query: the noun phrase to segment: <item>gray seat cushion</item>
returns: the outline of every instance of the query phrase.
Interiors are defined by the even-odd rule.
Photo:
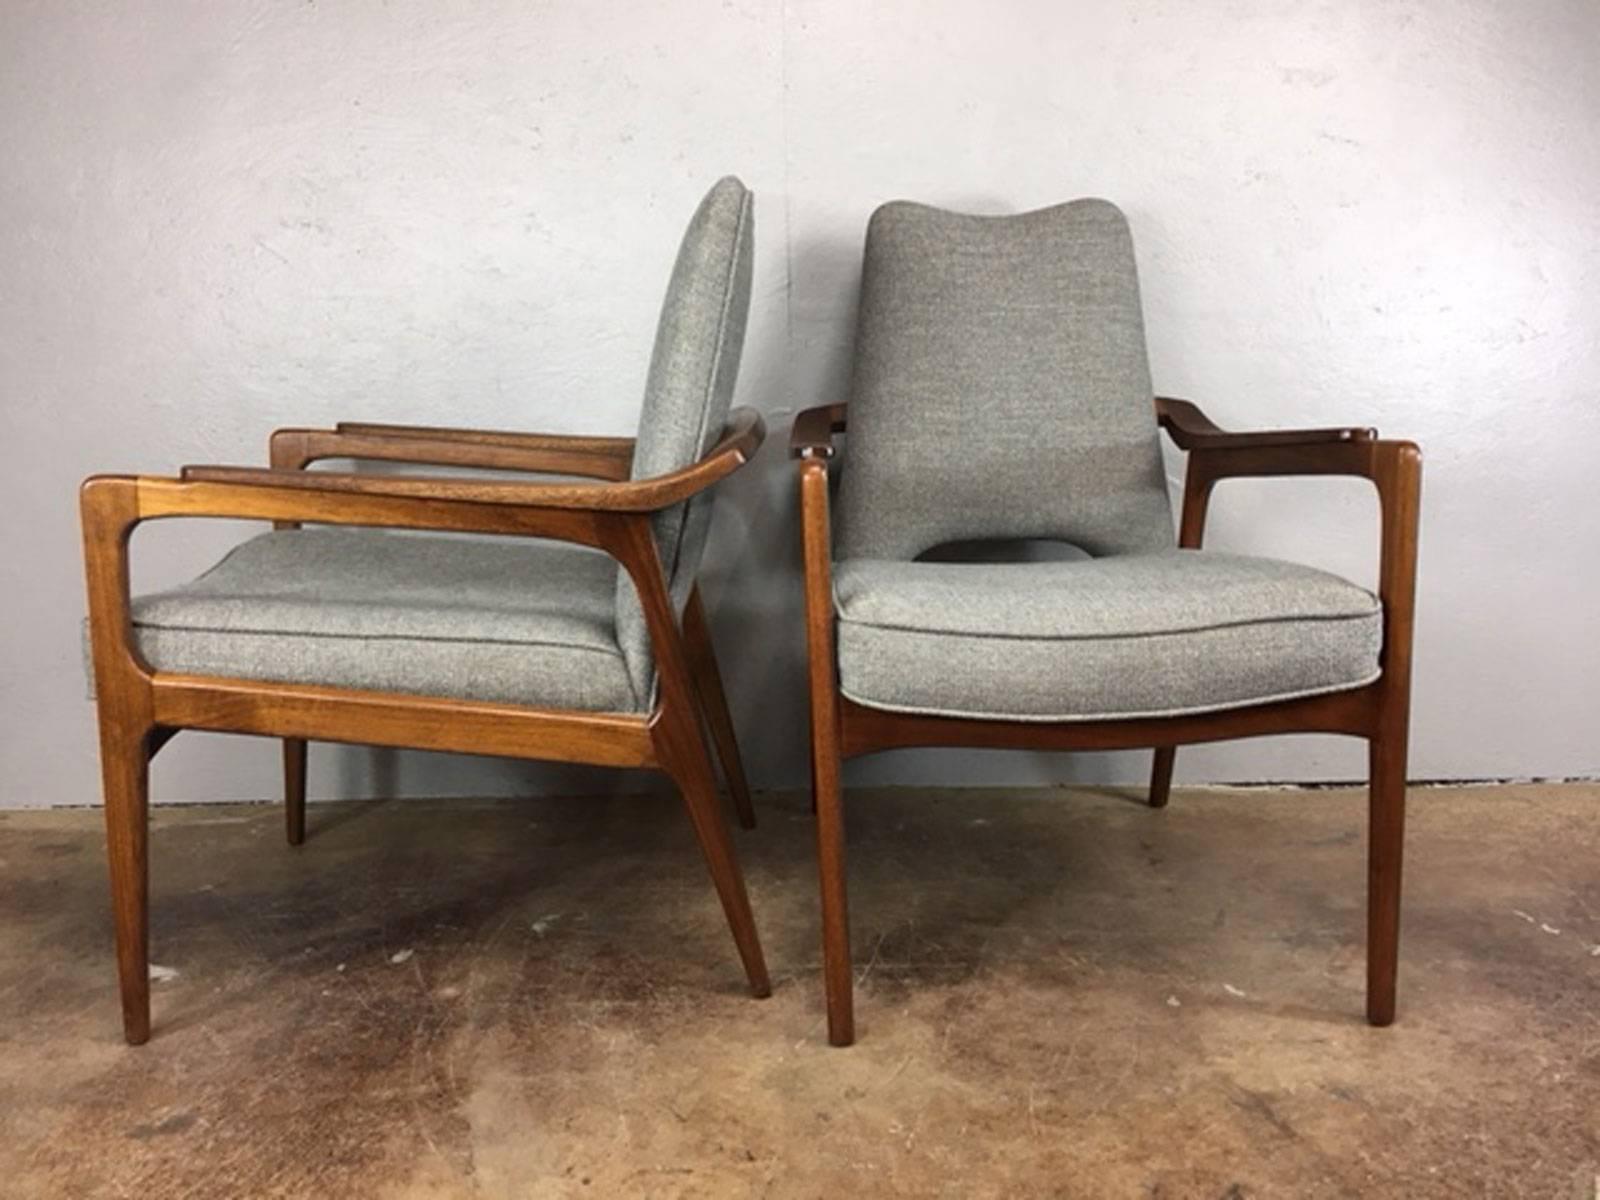
[[[597,711],[633,711],[640,708],[615,633],[616,564],[602,553],[557,543],[398,534],[375,529],[310,529],[267,533],[239,546],[204,576],[180,588],[137,598],[132,607],[136,645],[156,671],[312,684]]]
[[[895,711],[1032,721],[1125,718],[1199,713],[1358,687],[1378,678],[1383,614],[1372,593],[1332,574],[1280,561],[1208,552],[1176,551],[1075,561],[1004,564],[945,563],[850,559],[834,567],[841,690],[860,704]]]

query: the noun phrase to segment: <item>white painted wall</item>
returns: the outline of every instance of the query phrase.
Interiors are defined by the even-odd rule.
[[[1422,442],[1427,460],[1413,770],[1418,779],[1600,772],[1600,509],[1595,482],[1600,451],[1600,9],[1591,0],[1037,3],[474,3],[8,0],[0,9],[0,397],[3,415],[3,805],[88,803],[96,797],[95,746],[77,646],[82,602],[73,489],[92,470],[163,471],[185,461],[259,461],[272,426],[366,418],[612,432],[632,429],[657,304],[681,226],[704,186],[737,171],[757,192],[758,282],[741,392],[782,433],[794,409],[839,397],[846,377],[861,231],[874,204],[899,195],[985,212],[1021,210],[1088,193],[1112,197],[1130,214],[1139,248],[1157,387],[1201,399],[1228,426],[1367,423]],[[753,776],[767,786],[800,781],[804,725],[791,476],[777,440],[724,495],[706,584]],[[1294,556],[1371,579],[1375,507],[1359,484],[1232,484],[1213,509],[1216,546]],[[613,775],[327,748],[314,757],[317,795],[637,787]],[[945,754],[859,763],[861,780],[1125,780],[1143,773],[1143,757]],[[157,760],[158,798],[259,798],[277,792],[272,744],[188,734]],[[1352,778],[1363,769],[1357,745],[1298,738],[1185,751],[1179,775],[1191,779]],[[167,583],[203,566],[242,529],[191,524],[142,532],[135,545],[139,583]]]

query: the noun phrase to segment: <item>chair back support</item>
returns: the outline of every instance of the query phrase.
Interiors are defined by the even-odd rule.
[[[707,452],[723,430],[731,405],[746,327],[751,288],[753,228],[752,193],[731,175],[717,182],[698,206],[682,241],[662,307],[646,387],[632,466],[633,479],[651,478],[690,466]],[[681,609],[695,580],[710,523],[712,494],[711,490],[655,517],[655,533],[674,601]],[[625,572],[619,572],[617,633],[640,704],[649,704],[654,685],[654,663],[647,626],[631,581]]]
[[[839,501],[838,556],[909,560],[945,542],[1021,538],[1061,539],[1096,555],[1154,551],[1174,545],[1171,509],[1163,474],[1131,237],[1124,215],[1106,200],[1086,199],[1020,215],[982,218],[905,202],[888,203],[874,214],[867,233],[847,448]]]

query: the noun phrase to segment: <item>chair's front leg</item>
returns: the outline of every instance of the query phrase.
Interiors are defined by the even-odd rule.
[[[630,575],[647,623],[658,677],[659,713],[652,730],[657,760],[679,788],[723,907],[752,991],[757,998],[770,995],[771,985],[726,816],[717,794],[715,773],[703,733],[696,689],[679,624],[674,614],[648,516],[606,516],[602,522],[604,546]]]
[[[801,462],[800,481],[811,727],[811,759],[823,932],[823,967],[830,1044],[847,1047],[854,1041],[853,988],[848,912],[838,703],[835,665],[827,468],[821,461],[810,457]]]
[[[100,741],[104,805],[119,980],[126,1042],[141,1045],[150,1037],[148,857],[148,730],[122,728],[115,716],[102,708]]]
[[[149,682],[132,650],[129,608],[128,538],[140,518],[134,481],[115,477],[88,480],[81,491],[81,510],[90,636],[96,692],[107,843],[121,1001],[127,1043],[142,1044],[150,1037],[148,883],[148,763],[160,738],[153,724]]]
[[[1372,1025],[1386,1026],[1395,1020],[1402,864],[1405,815],[1413,633],[1420,510],[1421,456],[1416,446],[1401,442],[1372,444],[1372,479],[1379,493],[1381,516],[1379,592],[1384,611],[1381,692],[1369,753],[1368,973],[1367,1018]]]
[[[829,678],[826,692],[818,692],[814,677],[811,709],[813,789],[822,916],[824,982],[830,1044],[847,1047],[854,1042],[853,986],[848,909],[844,822],[837,707]]]
[[[677,707],[669,712],[665,706],[655,739],[662,766],[678,787],[719,897],[754,996],[764,999],[772,991],[742,873],[738,864],[725,811],[719,800],[714,773],[697,717],[692,709]]]
[[[1403,719],[1398,729],[1381,730],[1369,743],[1368,922],[1367,957],[1367,1020],[1374,1026],[1387,1026],[1395,1020],[1396,1008],[1401,886],[1406,796],[1407,733]]]

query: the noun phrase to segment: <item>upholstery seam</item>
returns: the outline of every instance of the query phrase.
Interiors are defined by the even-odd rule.
[[[332,633],[303,630],[257,630],[204,626],[175,625],[134,620],[133,625],[136,630],[183,633],[200,633],[232,636],[309,638],[339,641],[360,641],[383,642],[392,641],[433,642],[455,645],[489,645],[533,648],[538,647],[580,650],[621,658],[621,653],[608,648],[574,643],[539,640],[516,640],[501,638],[477,638],[424,635],[347,633]]]
[[[1085,723],[1101,721],[1136,720],[1184,716],[1233,710],[1353,690],[1370,685],[1383,677],[1381,669],[1355,682],[1335,684],[1218,704],[1157,710],[1079,714],[1037,714],[951,709],[892,704],[867,700],[853,694],[840,683],[839,693],[857,704],[877,710],[925,716],[962,718],[977,720],[1005,720],[1023,723]]]
[[[836,613],[841,625],[854,625],[864,628],[937,637],[974,638],[1013,641],[1055,642],[1132,640],[1180,636],[1238,628],[1307,622],[1364,621],[1384,615],[1381,606],[1367,613],[1349,614],[1303,614],[1265,618],[1254,618],[1186,627],[1175,629],[1112,633],[1032,634],[935,629],[852,619]]]

